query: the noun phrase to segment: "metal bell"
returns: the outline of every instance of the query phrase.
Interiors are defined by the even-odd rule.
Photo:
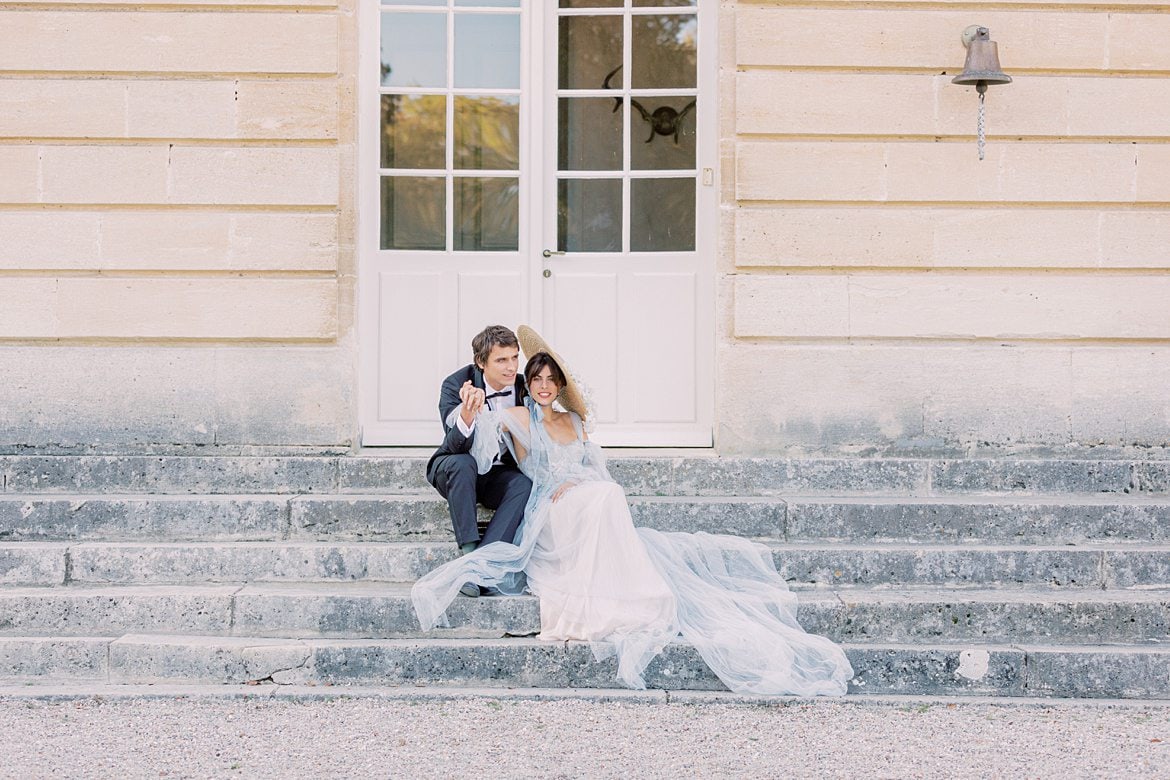
[[[952,83],[963,85],[975,85],[978,92],[984,93],[988,85],[994,85],[1011,83],[1012,78],[1002,72],[999,61],[997,44],[989,39],[989,28],[978,26],[973,26],[966,29],[963,34],[963,41],[967,48],[967,54],[963,72],[952,79]]]

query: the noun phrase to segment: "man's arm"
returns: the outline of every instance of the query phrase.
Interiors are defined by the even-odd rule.
[[[449,453],[462,453],[470,450],[474,435],[475,417],[483,404],[483,392],[472,385],[469,380],[458,386],[458,376],[453,376],[445,380],[441,388],[439,408],[441,421],[444,427],[445,437],[441,449]]]

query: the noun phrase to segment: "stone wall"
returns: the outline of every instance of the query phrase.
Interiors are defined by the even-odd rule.
[[[720,21],[721,228],[716,440],[721,453],[948,453],[1160,446],[1170,438],[1170,240],[1170,19],[1144,0],[1102,6],[1072,1],[1012,8],[1002,4],[922,2],[796,4],[723,0]],[[0,452],[27,448],[118,451],[205,447],[339,450],[357,444],[355,304],[355,0],[271,0],[61,4],[12,0],[0,17]],[[975,90],[949,83],[964,63],[959,32],[975,22],[989,27],[1015,83],[989,91],[987,160],[975,158]]]
[[[724,452],[876,451],[937,452],[1162,445],[1170,438],[1170,129],[1170,50],[1164,46],[1170,23],[1152,2],[1125,2],[1109,10],[1071,0],[1016,9],[976,2],[960,9],[949,3],[724,3],[722,17],[723,250],[721,254],[720,376],[743,379],[719,385],[717,443]],[[949,83],[965,62],[959,33],[970,24],[988,26],[1014,84],[990,88],[987,98],[988,157],[976,159],[976,91]]]
[[[356,39],[351,9],[332,0],[155,3],[17,3],[0,10],[0,341],[0,449],[25,447],[112,450],[212,445],[332,449],[355,442],[353,298],[354,82]]]

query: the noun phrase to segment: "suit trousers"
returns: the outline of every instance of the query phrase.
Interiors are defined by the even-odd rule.
[[[431,483],[447,501],[457,544],[462,545],[478,541],[482,545],[497,541],[512,542],[523,516],[531,488],[531,482],[514,464],[498,464],[483,476],[477,473],[475,460],[470,454],[461,453],[440,456],[435,459],[429,475]],[[477,503],[495,511],[481,540],[476,521]]]

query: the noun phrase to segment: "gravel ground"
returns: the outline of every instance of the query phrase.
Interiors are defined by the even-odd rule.
[[[0,777],[189,778],[390,777],[488,778],[773,777],[855,778],[1170,777],[1170,703],[1149,705],[950,703],[915,700],[780,700],[763,704],[697,697],[675,701],[647,700],[440,698],[203,697],[133,699],[0,697]]]

